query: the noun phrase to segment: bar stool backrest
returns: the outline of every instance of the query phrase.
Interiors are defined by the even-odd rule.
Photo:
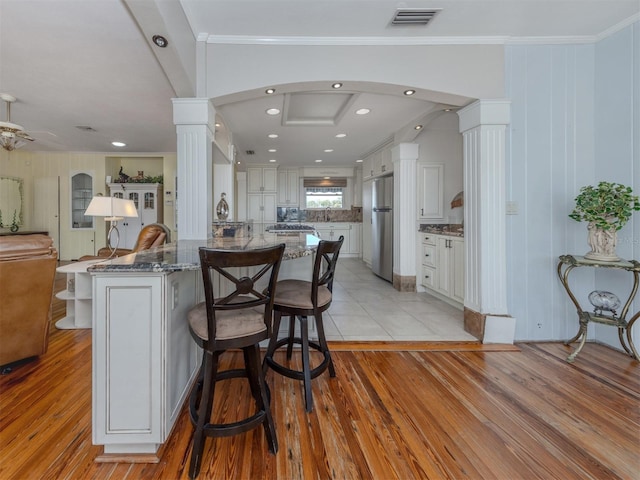
[[[341,235],[337,241],[329,241],[323,240],[319,242],[315,258],[312,282],[312,288],[311,297],[314,304],[318,297],[318,287],[325,285],[331,292],[332,290],[336,265],[341,247],[345,237]]]
[[[201,247],[199,251],[204,288],[207,316],[208,338],[204,348],[210,351],[220,350],[216,347],[216,312],[234,310],[253,309],[264,305],[264,317],[267,330],[265,338],[271,335],[273,303],[274,299],[273,295],[284,250],[286,244],[281,244],[274,247],[247,251],[213,249]],[[233,341],[225,340],[225,348],[241,347],[246,341],[240,339],[238,345],[233,345]],[[253,274],[250,267],[259,267]]]

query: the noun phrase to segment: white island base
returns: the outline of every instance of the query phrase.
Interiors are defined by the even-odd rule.
[[[167,440],[186,400],[199,368],[201,351],[191,337],[186,319],[188,310],[204,298],[200,270],[189,270],[166,272],[111,270],[92,270],[93,284],[93,387],[92,438],[94,444],[104,446],[103,454],[95,461],[108,462],[158,462],[161,447]],[[282,261],[279,278],[310,278],[313,255]]]

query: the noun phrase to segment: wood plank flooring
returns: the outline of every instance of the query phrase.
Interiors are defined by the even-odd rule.
[[[640,364],[621,353],[600,345],[587,344],[573,365],[564,362],[569,349],[558,343],[521,344],[496,351],[483,351],[483,346],[413,344],[400,351],[389,345],[354,345],[354,349],[333,348],[337,377],[331,380],[326,373],[314,380],[314,412],[306,414],[301,383],[269,372],[273,409],[280,448],[278,455],[269,455],[262,429],[230,438],[208,439],[200,479],[640,479]],[[188,469],[192,428],[184,410],[157,464],[115,464],[94,462],[102,449],[91,444],[91,330],[59,331],[53,326],[48,354],[0,378],[0,479],[185,479]],[[240,418],[250,411],[248,386],[241,380],[224,381],[217,389],[214,410],[220,419]],[[226,366],[238,365],[240,353],[228,352],[223,358]],[[55,317],[62,317],[65,308],[56,304]]]

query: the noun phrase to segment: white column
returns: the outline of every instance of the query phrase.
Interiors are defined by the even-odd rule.
[[[487,321],[485,328],[485,341],[488,333],[492,339],[513,336],[512,328],[515,322],[499,322],[501,332],[497,332],[498,337],[494,337],[495,332],[487,330],[492,319],[508,316],[507,303],[506,265],[505,144],[506,127],[510,121],[510,102],[505,100],[480,100],[459,111],[460,131],[463,135],[464,175],[465,206],[464,211],[465,241],[465,308],[481,314]]]
[[[208,98],[178,98],[173,100],[174,121],[177,133],[177,190],[176,194],[177,212],[178,238],[182,240],[199,239],[206,239],[210,235],[214,208],[212,178],[213,171],[212,152],[212,145],[214,133],[215,110]]]
[[[393,264],[394,288],[403,291],[411,290],[415,292],[416,276],[416,217],[417,164],[419,145],[412,143],[402,143],[392,148],[391,152],[393,164],[394,178],[393,221],[394,231]],[[409,277],[413,277],[411,289],[411,281]]]

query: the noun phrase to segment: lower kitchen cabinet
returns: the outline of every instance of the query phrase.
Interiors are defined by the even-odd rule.
[[[458,303],[463,304],[464,300],[464,238],[426,233],[420,233],[421,259],[420,271],[421,275],[420,284],[430,291],[435,292]]]
[[[316,223],[314,225],[321,239],[334,241],[338,240],[340,236],[344,236],[343,244],[340,253],[341,256],[358,257],[361,255],[361,234],[362,224],[358,223]]]

